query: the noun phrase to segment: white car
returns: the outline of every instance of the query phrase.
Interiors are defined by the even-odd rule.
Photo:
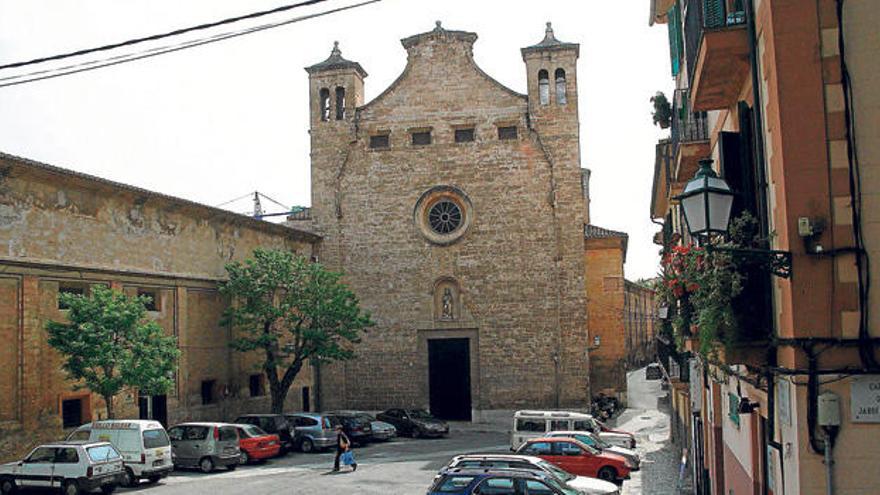
[[[506,454],[470,454],[455,456],[440,473],[438,477],[448,470],[456,468],[484,468],[537,470],[547,473],[566,485],[587,495],[619,495],[619,487],[613,483],[589,477],[573,475],[538,457],[522,455]]]
[[[631,467],[631,470],[636,471],[640,469],[640,457],[634,450],[610,444],[595,434],[590,432],[580,431],[555,431],[547,434],[546,437],[568,437],[573,438],[587,445],[624,457],[628,462]]]
[[[99,489],[105,494],[111,494],[125,479],[122,457],[112,445],[106,442],[62,442],[38,446],[21,461],[0,465],[0,492],[4,495],[11,494],[22,488],[60,488],[64,495],[74,495]]]
[[[542,437],[548,432],[555,431],[586,431],[594,433],[607,443],[629,449],[634,449],[636,444],[635,437],[630,433],[610,429],[591,415],[584,413],[569,411],[520,410],[515,412],[513,426],[511,433],[511,450],[515,451],[524,443],[530,439]]]
[[[68,436],[67,441],[110,442],[124,459],[125,486],[135,486],[144,478],[154,483],[169,475],[173,469],[170,439],[161,423],[151,420],[119,419],[121,420],[104,420],[86,424],[81,426]]]

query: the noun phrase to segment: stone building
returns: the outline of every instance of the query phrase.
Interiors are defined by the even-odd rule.
[[[395,406],[425,406],[445,418],[480,419],[495,411],[526,407],[584,407],[590,394],[585,303],[584,227],[587,207],[584,171],[580,168],[577,75],[578,44],[559,42],[549,25],[542,42],[521,50],[529,93],[522,95],[496,82],[473,62],[475,33],[447,30],[438,23],[434,30],[401,40],[408,57],[406,68],[394,83],[368,104],[364,100],[365,70],[357,63],[344,59],[336,46],[327,60],[307,68],[310,83],[312,182],[311,226],[323,236],[322,261],[347,273],[347,280],[378,323],[357,348],[358,360],[323,368],[321,375],[326,407],[376,409]]]
[[[62,439],[64,430],[103,417],[103,399],[84,390],[76,390],[60,368],[61,358],[46,342],[45,322],[64,319],[65,311],[58,303],[59,292],[87,293],[95,285],[110,286],[132,295],[145,293],[154,299],[148,313],[169,334],[176,335],[181,352],[175,389],[163,396],[138,397],[135,392],[121,394],[116,400],[117,417],[148,417],[171,423],[189,419],[230,420],[241,412],[268,411],[269,400],[255,354],[240,354],[228,348],[229,330],[219,323],[225,304],[217,289],[228,261],[244,259],[258,246],[292,250],[307,256],[315,255],[319,236],[229,212],[5,154],[0,154],[0,291],[0,405],[0,459],[21,455],[38,441]],[[314,405],[313,377],[306,367],[293,386],[287,402],[292,410]]]
[[[584,227],[587,306],[590,334],[590,372],[592,393],[594,397],[600,394],[616,397],[625,404],[627,400],[627,371],[643,365],[653,357],[653,291],[625,279],[624,267],[628,245],[628,234],[588,224]]]

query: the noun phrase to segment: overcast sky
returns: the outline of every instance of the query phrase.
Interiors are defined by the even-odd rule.
[[[366,81],[367,102],[384,90],[403,70],[407,57],[399,39],[433,29],[436,19],[449,29],[473,31],[479,34],[474,50],[476,61],[487,73],[518,92],[526,92],[525,72],[519,49],[542,40],[545,21],[552,21],[558,39],[581,44],[579,77],[582,165],[592,169],[592,224],[630,233],[626,273],[630,280],[657,274],[657,248],[650,240],[659,228],[648,219],[655,142],[666,133],[652,125],[649,97],[656,91],[671,89],[665,26],[647,27],[649,0],[434,0],[385,0],[376,4],[208,45],[105,69],[18,86],[0,88],[0,151],[212,205],[258,190],[286,204],[307,206],[310,202],[307,77],[304,67],[325,59],[337,39],[345,57],[360,62],[370,74]],[[295,0],[0,0],[0,65],[148,35],[283,5]],[[278,21],[353,3],[359,0],[331,0],[317,6],[275,15],[257,22]],[[246,200],[230,207],[245,213],[251,206]],[[16,74],[0,70],[0,77]]]

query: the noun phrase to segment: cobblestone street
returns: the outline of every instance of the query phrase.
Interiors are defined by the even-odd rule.
[[[616,428],[634,433],[638,440],[637,449],[642,459],[642,469],[632,474],[632,478],[624,483],[622,491],[623,495],[666,495],[678,493],[681,452],[670,440],[670,418],[666,391],[661,390],[661,380],[645,380],[645,368],[628,373],[628,395],[629,407],[615,420]]]

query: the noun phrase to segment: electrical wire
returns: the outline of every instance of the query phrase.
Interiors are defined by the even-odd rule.
[[[0,65],[0,70],[31,65],[104,51],[161,39],[229,24],[256,18],[305,6],[321,3],[328,0],[307,0],[275,8],[211,22],[154,35],[132,39],[88,49],[83,49],[51,56],[43,57],[25,61]]]
[[[251,197],[254,193],[249,193],[247,194],[242,196],[234,199],[229,200],[219,204],[215,205],[216,208],[218,208],[234,202],[239,201],[243,199]]]
[[[132,53],[120,55],[103,59],[99,59],[49,70],[36,71],[24,74],[0,78],[0,81],[12,81],[0,83],[0,88],[19,85],[98,69],[178,51],[245,35],[343,11],[352,9],[379,2],[383,0],[368,0],[362,2],[333,9],[277,22],[265,24],[236,31],[228,32],[203,38]]]

